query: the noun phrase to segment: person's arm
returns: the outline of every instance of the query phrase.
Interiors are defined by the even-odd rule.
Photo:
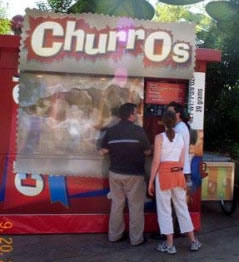
[[[151,173],[148,188],[148,194],[151,196],[155,195],[154,194],[154,182],[156,175],[156,173],[160,163],[160,158],[162,142],[162,135],[157,135],[155,138],[154,150],[153,163],[152,161]]]
[[[184,146],[181,152],[180,158],[179,161],[182,166],[184,166],[185,158],[185,146]]]
[[[151,151],[152,153],[149,140],[144,130],[142,128],[141,140],[143,144],[144,148],[144,155],[147,156],[151,155]]]
[[[152,151],[150,150],[152,149],[147,149],[149,150],[145,150],[144,153],[145,156],[150,156]]]
[[[106,132],[103,136],[103,137],[102,141],[101,146],[98,151],[98,153],[102,156],[109,153],[108,144],[108,133],[106,129]]]
[[[98,150],[98,153],[102,156],[109,153],[109,150],[106,148],[100,148],[102,149]]]
[[[184,166],[185,160],[185,153],[186,147],[185,136],[179,133],[179,137],[180,135],[183,140],[184,145],[181,152],[180,156],[179,161],[182,166]]]

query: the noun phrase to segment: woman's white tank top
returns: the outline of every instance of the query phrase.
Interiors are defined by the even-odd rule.
[[[161,155],[160,161],[162,162],[169,161],[179,161],[184,145],[183,137],[180,134],[176,133],[175,132],[175,136],[172,142],[170,142],[165,132],[164,131],[161,135],[163,136],[162,142]]]

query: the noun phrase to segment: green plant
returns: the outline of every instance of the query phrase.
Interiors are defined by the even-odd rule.
[[[10,22],[6,17],[6,9],[7,8],[3,7],[2,1],[0,1],[0,34],[8,34],[10,31]]]

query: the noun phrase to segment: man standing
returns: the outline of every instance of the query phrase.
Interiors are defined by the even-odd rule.
[[[104,137],[102,145],[101,154],[109,153],[110,159],[109,180],[112,199],[110,216],[108,237],[110,242],[118,242],[124,238],[125,225],[123,216],[126,198],[128,202],[129,214],[129,237],[131,245],[136,246],[144,243],[144,238],[143,234],[144,228],[144,204],[146,189],[144,178],[144,156],[150,154],[150,145],[147,137],[142,127],[134,124],[137,118],[136,105],[131,103],[126,103],[120,107],[119,112],[121,120],[119,123],[108,129]]]
[[[187,184],[187,186],[191,186],[191,162],[189,152],[190,136],[189,129],[185,123],[184,121],[186,120],[185,118],[184,109],[182,105],[173,101],[174,102],[170,102],[168,106],[168,110],[172,111],[176,113],[176,124],[175,129],[174,127],[175,132],[180,133],[183,137],[185,149],[185,153],[184,172],[185,177]]]

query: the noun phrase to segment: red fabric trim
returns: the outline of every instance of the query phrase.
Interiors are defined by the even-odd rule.
[[[0,223],[8,228],[11,224],[12,226],[11,228],[1,229],[0,234],[48,234],[71,233],[108,233],[108,228],[109,214],[69,214],[61,215],[57,214],[53,215],[45,215],[41,214],[37,215],[31,215],[28,214],[24,215],[0,215]],[[145,232],[156,232],[160,229],[158,229],[157,217],[156,213],[145,213]],[[200,230],[200,212],[194,212],[190,213],[195,230],[196,231]],[[128,214],[125,214],[126,227],[128,228]],[[9,222],[6,224],[4,223]]]

